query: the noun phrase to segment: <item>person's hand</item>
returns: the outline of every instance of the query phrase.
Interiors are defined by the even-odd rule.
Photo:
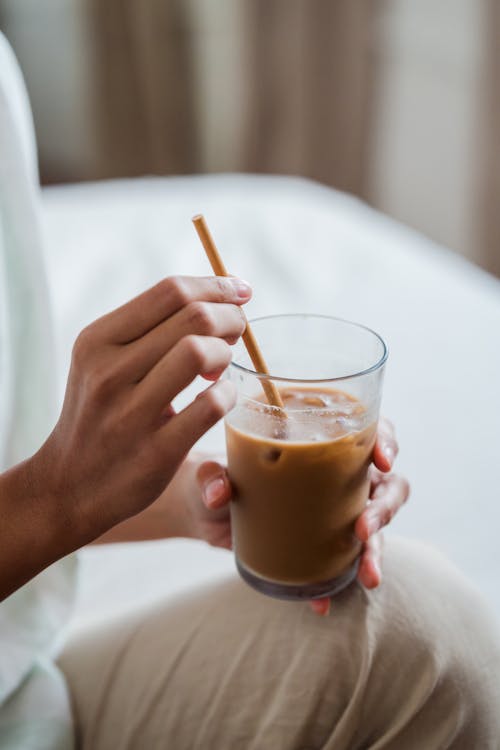
[[[381,568],[383,549],[383,536],[381,529],[389,523],[408,498],[410,489],[407,479],[391,471],[399,449],[393,424],[383,416],[379,421],[376,442],[373,453],[373,463],[370,467],[371,484],[367,507],[357,520],[354,533],[363,544],[363,548],[357,575],[358,581],[367,589],[377,588],[381,581]],[[322,615],[328,614],[330,607],[330,599],[324,598],[311,601],[311,606],[316,613]]]
[[[177,414],[172,406],[173,399],[199,374],[216,381],[232,359],[229,343],[235,343],[244,330],[245,322],[240,306],[250,300],[251,290],[246,283],[234,278],[212,278],[171,277],[85,328],[75,343],[62,413],[50,437],[30,462],[30,483],[39,499],[51,498],[59,523],[71,534],[76,530],[79,540],[67,542],[70,548],[90,541],[121,521],[144,510],[162,493],[193,444],[234,406],[235,399],[234,385],[227,381],[217,382],[206,389],[189,405]]]
[[[202,540],[213,546],[231,549],[231,533],[229,507],[228,502],[231,496],[231,490],[227,474],[221,463],[215,462],[213,454],[192,451],[184,461],[160,497],[142,513],[114,528],[99,541],[105,542],[146,540],[176,537],[182,537]],[[207,507],[202,495],[203,477],[210,478],[212,470],[215,472],[215,489],[223,506]],[[219,492],[219,477],[223,485]],[[224,462],[224,457],[220,455],[220,460]]]
[[[381,529],[388,524],[409,496],[409,484],[405,478],[391,472],[393,464],[398,452],[398,446],[393,425],[388,419],[381,418],[379,422],[376,442],[373,453],[373,463],[370,467],[371,480],[369,501],[365,510],[357,520],[354,533],[363,544],[363,548],[358,573],[358,579],[365,588],[375,588],[381,583],[381,567],[383,544]],[[227,548],[231,548],[231,536],[228,504],[231,498],[232,490],[227,471],[221,463],[214,461],[205,461],[197,468],[197,477],[202,503],[196,492],[189,495],[190,514],[195,532],[191,535],[206,539],[209,543]],[[328,598],[310,601],[313,610],[319,614],[328,614],[330,602]]]

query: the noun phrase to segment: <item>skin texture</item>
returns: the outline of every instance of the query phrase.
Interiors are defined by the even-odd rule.
[[[408,498],[410,490],[407,480],[399,475],[390,472],[399,449],[395,436],[394,425],[387,419],[382,417],[379,422],[376,442],[373,453],[373,463],[370,468],[371,480],[369,504],[356,523],[355,531],[357,536],[364,544],[358,575],[359,582],[368,589],[375,588],[381,583],[381,567],[383,548],[383,536],[380,530],[389,523]],[[213,533],[217,531],[220,541],[219,546],[230,546],[230,534],[227,504],[231,497],[231,485],[224,467],[217,462],[208,462],[201,465],[197,472],[198,481],[202,491],[202,498],[206,507],[219,513]],[[326,598],[310,602],[312,609],[320,615],[328,615],[330,608],[330,600]]]
[[[177,415],[170,402],[199,374],[214,380],[225,368],[231,359],[230,345],[240,337],[245,325],[240,306],[250,299],[251,289],[246,283],[234,278],[170,277],[84,329],[75,342],[63,409],[53,432],[34,456],[0,476],[0,520],[3,528],[0,549],[0,598],[4,598],[52,562],[91,541],[126,519],[141,512],[162,494],[195,442],[233,407],[235,399],[234,386],[226,381],[213,384]]]
[[[164,538],[168,536],[177,536],[201,539],[214,546],[231,549],[231,536],[229,506],[232,490],[223,459],[215,460],[205,455],[193,452],[186,460],[163,494],[145,512],[115,527],[97,541],[103,543]],[[360,583],[367,588],[375,588],[381,583],[381,569],[383,546],[382,528],[388,524],[409,497],[409,485],[406,479],[391,472],[398,448],[393,425],[386,418],[380,418],[371,469],[370,503],[356,523],[356,534],[364,546],[358,576]],[[311,602],[312,610],[321,615],[329,614],[330,600],[322,599]]]
[[[251,288],[240,279],[170,277],[84,329],[75,343],[62,413],[52,433],[36,455],[0,475],[0,520],[2,531],[0,550],[0,599],[4,598],[50,564],[86,544],[179,537],[198,538],[216,546],[231,548],[228,502],[232,496],[230,483],[223,463],[189,452],[198,439],[231,409],[235,401],[234,386],[227,381],[213,383],[177,415],[170,402],[198,375],[215,382],[231,359],[231,346],[245,329],[240,307],[251,298]],[[408,483],[396,475],[388,474],[398,449],[391,423],[382,419],[373,456],[371,502],[357,523],[356,533],[365,546],[358,579],[370,589],[380,583],[381,536],[376,532],[389,521],[408,496]],[[312,602],[313,609],[320,614],[328,613],[329,600]]]

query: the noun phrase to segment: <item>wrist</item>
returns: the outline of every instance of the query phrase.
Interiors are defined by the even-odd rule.
[[[61,452],[56,445],[62,440],[55,441],[50,438],[28,462],[29,482],[32,496],[43,502],[50,521],[49,533],[53,535],[53,544],[60,552],[62,556],[90,544],[110,531],[124,520],[123,514],[118,516],[119,504],[109,501],[106,484],[90,473],[67,471],[68,459],[61,461]]]
[[[51,478],[51,474],[44,459],[43,449],[19,466],[22,475],[20,479],[23,485],[27,502],[34,512],[39,514],[39,521],[42,528],[43,539],[50,549],[54,551],[55,560],[62,557],[84,545],[86,540],[84,531],[78,517],[78,507],[64,491],[63,487],[58,488]]]
[[[0,548],[0,599],[7,596],[54,562],[68,554],[79,546],[73,529],[37,477],[35,467],[36,462],[31,458],[13,467],[0,476],[0,508],[2,519],[2,534],[3,542]]]

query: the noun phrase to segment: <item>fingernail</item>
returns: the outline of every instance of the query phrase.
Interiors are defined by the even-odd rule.
[[[383,451],[384,456],[388,459],[388,460],[392,467],[392,465],[394,461],[395,455],[393,447],[388,444],[384,446]]]
[[[326,617],[329,616],[331,609],[331,600],[329,599],[328,598],[327,602],[324,607],[323,611],[322,616]]]
[[[324,617],[328,616],[330,613],[331,605],[331,601],[328,597],[328,599],[320,599],[311,601],[311,606],[315,614]]]
[[[225,483],[223,477],[218,476],[213,478],[204,486],[203,493],[206,505],[210,506],[216,503],[220,499],[224,492],[225,488]]]
[[[246,299],[250,298],[252,294],[252,290],[250,285],[245,281],[239,278],[231,277],[229,280],[236,292],[238,298],[242,299]]]

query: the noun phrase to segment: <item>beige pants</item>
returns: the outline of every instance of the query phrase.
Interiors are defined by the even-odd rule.
[[[498,750],[500,746],[500,642],[496,626],[484,603],[453,567],[434,551],[414,542],[392,539],[386,543],[383,585],[370,593],[355,584],[334,600],[331,613],[326,619],[314,615],[306,604],[282,602],[259,595],[234,577],[79,636],[68,644],[60,660],[71,689],[79,746],[88,750],[194,750],[233,750],[358,750]]]

